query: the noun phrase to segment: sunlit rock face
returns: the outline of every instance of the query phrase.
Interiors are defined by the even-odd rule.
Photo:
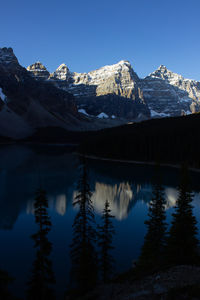
[[[37,62],[27,67],[27,70],[31,72],[30,73],[34,76],[39,79],[46,79],[48,78],[50,74],[47,70],[45,66],[40,62]]]
[[[127,119],[144,118],[150,116],[148,108],[144,100],[143,94],[138,85],[139,78],[132,68],[128,61],[123,60],[116,64],[105,66],[97,70],[92,71],[88,73],[82,73],[70,72],[69,68],[64,64],[60,65],[49,77],[49,80],[58,87],[72,93],[76,98],[77,104],[80,109],[85,108],[87,115],[97,116],[102,113],[106,114],[109,118],[113,118],[112,116],[125,118]],[[38,76],[35,72],[35,76],[38,77]],[[29,68],[26,70],[30,71]]]
[[[141,89],[143,90],[143,94],[151,112],[151,117],[162,117],[182,115],[188,114],[196,112],[200,110],[200,82],[194,80],[186,79],[180,75],[168,70],[165,66],[161,65],[157,70],[152,73],[143,80],[141,80]]]
[[[100,96],[110,94],[115,94],[126,98],[135,100],[140,95],[142,101],[142,92],[141,95],[137,85],[138,77],[132,68],[128,61],[121,61],[116,64],[103,67],[97,70],[92,71],[88,73],[72,73],[74,86],[73,89],[77,85],[83,84],[96,87],[96,90],[94,96]],[[80,96],[84,96],[81,93]]]
[[[56,71],[49,76],[53,79],[68,81],[66,82],[70,83],[71,74],[68,68],[65,64],[61,64],[56,70]]]
[[[61,89],[68,91],[76,97],[76,102],[80,111],[87,116],[98,116],[105,113],[108,119],[114,117],[136,120],[140,120],[151,117],[156,118],[185,115],[196,112],[200,110],[200,82],[194,80],[186,79],[180,75],[169,70],[163,65],[144,79],[140,79],[134,71],[130,63],[125,59],[113,65],[109,65],[87,73],[81,73],[71,72],[65,64],[61,65],[47,78],[54,84]],[[37,78],[42,75],[43,66],[41,70],[34,73]]]
[[[96,116],[99,116],[99,114],[104,113],[110,118],[113,116],[120,118],[131,119],[140,119],[150,117],[149,110],[146,104],[141,90],[138,85],[139,78],[132,68],[128,61],[121,61],[114,65],[106,66],[94,71],[85,74],[73,73],[73,83],[69,87],[69,91],[73,93],[76,97],[78,106],[85,109],[88,114]]]
[[[137,74],[133,70],[129,62],[127,61],[121,61],[116,64],[103,67],[97,70],[92,71],[88,73],[82,73],[70,72],[67,66],[63,63],[52,75],[51,73],[51,78],[54,78],[62,80],[66,80],[66,83],[70,83],[71,78],[72,85],[68,85],[68,90],[71,91],[80,97],[87,96],[100,96],[110,94],[115,94],[126,98],[136,100],[134,99],[139,98],[143,101],[142,94],[138,88],[137,84],[138,78]],[[86,85],[85,90],[83,85]]]

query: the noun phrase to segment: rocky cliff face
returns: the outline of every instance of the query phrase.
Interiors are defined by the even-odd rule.
[[[146,104],[141,90],[138,85],[139,78],[133,70],[129,62],[125,61],[121,61],[117,64],[104,67],[86,74],[81,74],[73,73],[73,83],[69,87],[69,91],[75,93],[79,107],[83,108],[90,114],[97,116],[101,115],[103,113],[110,117],[119,117],[131,120],[142,118],[149,118],[149,110]]]
[[[81,73],[71,72],[65,64],[60,65],[55,72],[50,74],[43,64],[38,62],[28,67],[27,70],[20,65],[11,48],[0,48],[0,135],[12,137],[23,137],[32,133],[35,128],[42,127],[54,126],[72,130],[99,129],[105,127],[115,126],[130,121],[138,121],[147,118],[173,116],[200,111],[200,82],[183,78],[182,76],[172,72],[162,65],[159,68],[144,79],[140,79],[134,71],[129,62],[123,60],[116,64],[103,67],[97,70],[86,73]]]
[[[143,101],[142,95],[138,89],[137,82],[139,79],[128,61],[121,61],[114,65],[106,66],[94,71],[87,73],[82,73],[70,72],[67,66],[63,64],[58,67],[55,72],[51,74],[50,79],[58,80],[57,84],[59,85],[61,80],[65,81],[66,88],[71,91],[77,96],[81,97],[90,96],[100,96],[109,94],[113,94],[127,98],[135,100],[139,96]],[[30,67],[26,68],[29,70]]]
[[[54,126],[62,127],[68,129],[78,129],[79,125],[79,115],[75,104],[73,95],[57,88],[49,82],[42,81],[38,82],[26,69],[19,65],[18,61],[11,48],[2,48],[0,51],[0,135],[18,138],[24,137],[31,134],[35,128],[41,127]],[[40,64],[38,67],[42,68]],[[37,67],[35,63],[35,69]],[[44,68],[42,69],[46,72]]]
[[[42,63],[38,62],[37,62],[33,64],[28,67],[27,66],[27,70],[31,72],[33,76],[34,76],[39,79],[48,79],[50,75],[50,74]]]
[[[78,91],[77,86],[82,84],[87,86],[96,87],[93,89],[91,88],[90,96],[101,96],[111,94],[117,95],[125,98],[134,100],[137,98],[143,101],[142,93],[140,91],[137,85],[138,77],[132,68],[128,61],[121,61],[114,65],[106,66],[94,71],[87,73],[89,74],[83,73],[72,73],[71,77],[73,78],[73,85],[69,87],[73,90],[77,89],[77,93],[81,96],[88,96],[88,94],[82,93]]]
[[[76,97],[76,101],[80,111],[93,116],[103,116],[107,118],[116,118],[116,117],[128,119],[147,118],[150,116],[149,110],[144,100],[142,91],[138,85],[139,78],[132,68],[128,61],[121,61],[114,65],[103,67],[97,70],[86,73],[81,73],[71,72],[65,64],[60,65],[56,71],[49,76],[49,80],[61,89],[66,90],[71,93]],[[26,69],[30,70],[30,66]],[[33,74],[37,77],[39,75]]]
[[[55,72],[51,74],[51,79],[58,80],[65,80],[68,85],[71,81],[72,74],[70,72],[68,68],[65,64],[61,64],[56,70]]]
[[[180,75],[174,73],[166,68],[165,66],[161,65],[156,71],[152,73],[143,80],[141,80],[141,88],[143,91],[144,96],[151,112],[151,117],[158,116],[175,116],[183,114],[189,114],[200,110],[200,82],[184,78]]]
[[[80,112],[89,115],[106,118],[123,118],[127,120],[138,120],[151,117],[159,117],[176,116],[193,113],[200,110],[200,82],[183,78],[182,76],[172,72],[162,65],[156,71],[152,73],[144,79],[139,79],[137,75],[133,70],[129,62],[123,60],[116,64],[103,67],[97,70],[86,73],[82,73],[70,72],[69,68],[64,64],[60,65],[55,72],[49,75],[48,79],[61,89],[67,90],[74,95]],[[39,79],[40,72],[38,76],[35,72],[34,74]]]

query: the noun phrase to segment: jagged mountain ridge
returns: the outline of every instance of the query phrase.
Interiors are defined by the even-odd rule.
[[[162,65],[159,68],[144,79],[139,78],[128,61],[123,60],[114,65],[103,67],[97,70],[86,73],[79,73],[71,72],[65,64],[60,65],[55,72],[51,73],[47,70],[45,66],[38,62],[25,69],[19,63],[11,48],[0,48],[0,136],[4,136],[21,138],[33,134],[35,129],[45,127],[59,127],[70,130],[91,130],[114,126],[131,121],[137,121],[153,117],[174,116],[184,114],[192,113],[200,110],[200,82],[183,78],[182,76],[172,72]],[[105,120],[98,120],[103,117]]]
[[[69,68],[64,64],[61,64],[53,73],[48,76],[46,72],[46,68],[40,63],[41,68],[38,71],[38,62],[26,68],[38,79],[42,78],[50,81],[60,88],[66,90],[71,93],[76,97],[76,102],[81,112],[86,112],[90,115],[95,116],[101,115],[103,113],[105,117],[108,116],[114,118],[123,118],[131,120],[139,118],[148,118],[150,115],[149,110],[144,100],[142,92],[138,84],[139,79],[128,61],[121,61],[114,65],[103,67],[97,70],[86,73],[82,73],[70,72]]]
[[[118,95],[123,96],[129,99],[135,99],[134,88],[138,88],[137,83],[139,79],[137,75],[133,70],[129,62],[127,61],[121,61],[116,64],[103,67],[97,70],[92,71],[88,73],[82,73],[70,72],[68,68],[65,64],[61,64],[52,74],[49,73],[42,63],[38,62],[34,64],[27,67],[27,70],[31,72],[35,76],[39,79],[39,77],[53,80],[58,81],[57,84],[60,85],[61,84],[60,80],[65,81],[65,87],[69,90],[73,92],[75,96],[83,97],[86,96],[100,96],[109,94],[114,94]],[[110,86],[107,82],[113,80],[113,86]],[[138,90],[139,97],[142,99],[142,95]],[[86,85],[88,87],[83,87],[82,85]]]
[[[22,138],[31,135],[36,128],[47,127],[61,127],[70,130],[78,130],[83,123],[77,109],[73,95],[56,87],[49,82],[38,82],[26,69],[21,66],[13,52],[12,48],[0,48],[0,136],[7,136],[13,138]]]
[[[78,106],[85,112],[89,114],[97,115],[101,112],[107,113],[110,117],[114,115],[118,117],[122,116],[128,119],[135,118],[141,114],[146,117],[155,117],[176,116],[196,112],[200,110],[200,82],[194,80],[186,79],[179,75],[169,70],[163,65],[144,79],[140,79],[134,71],[130,63],[124,60],[114,65],[106,66],[94,71],[87,73],[80,73],[70,72],[69,68],[64,64],[60,65],[55,72],[44,78],[53,81],[58,87],[71,92],[76,97]],[[122,100],[133,100],[137,107],[137,111],[134,115],[129,107],[123,111],[123,107],[120,107],[121,101],[116,100],[120,98]],[[37,68],[33,74],[37,77]],[[126,102],[128,107],[130,103]],[[120,108],[117,112],[117,106]]]
[[[165,66],[161,65],[159,68],[141,81],[141,87],[145,98],[151,111],[151,116],[177,116],[183,114],[188,114],[200,111],[200,82],[190,79],[186,79],[182,76],[167,69]]]

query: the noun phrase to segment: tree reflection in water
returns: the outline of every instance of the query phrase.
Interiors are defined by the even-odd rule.
[[[48,207],[48,201],[46,197],[46,191],[40,188],[36,192],[34,206],[35,222],[38,226],[38,231],[30,237],[34,240],[34,248],[36,248],[36,257],[33,266],[32,271],[32,275],[28,283],[27,300],[51,300],[55,299],[54,292],[52,286],[55,282],[54,274],[52,268],[52,263],[49,257],[52,249],[52,245],[47,236],[51,228],[51,223],[50,218],[47,211]]]

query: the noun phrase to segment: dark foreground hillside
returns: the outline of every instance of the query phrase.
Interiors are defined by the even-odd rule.
[[[90,136],[80,144],[80,152],[101,157],[116,159],[133,160],[149,162],[154,162],[178,164],[183,161],[187,161],[191,167],[200,167],[200,141],[199,137],[200,119],[200,114],[194,114],[194,115],[172,118],[156,119],[133,124],[126,125],[115,128],[102,130]]]
[[[199,277],[200,273],[200,268],[197,266],[183,265],[175,266],[151,275],[144,276],[143,278],[136,280],[131,273],[127,274],[128,278],[121,280],[105,285],[100,285],[85,297],[78,298],[77,300],[81,299],[86,300],[92,299],[101,300],[113,299],[118,300],[161,300],[159,299],[168,300],[196,300],[200,299],[200,290],[199,285],[200,281]]]

